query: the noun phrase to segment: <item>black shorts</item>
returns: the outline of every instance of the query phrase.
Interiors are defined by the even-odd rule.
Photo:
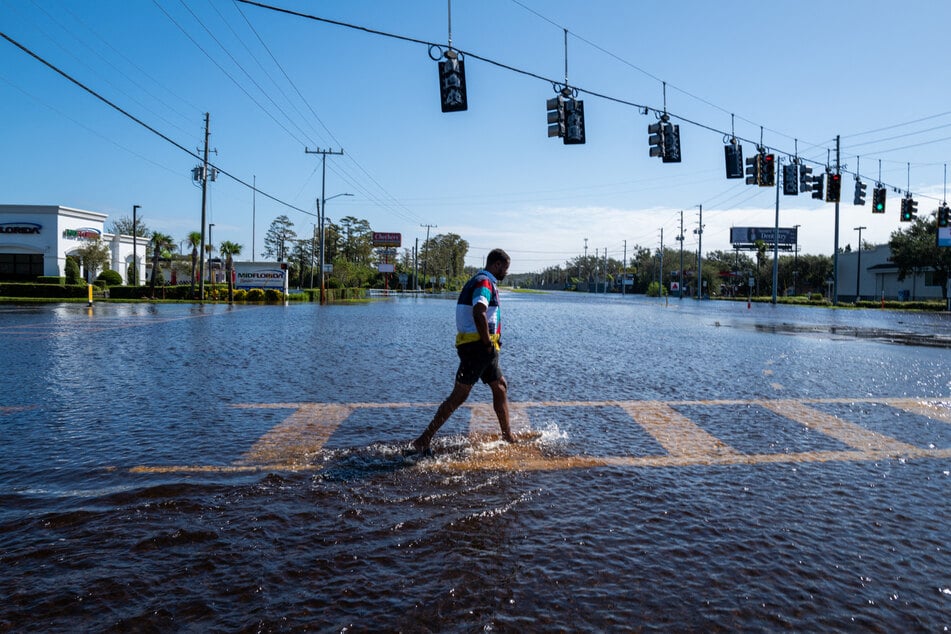
[[[488,347],[480,341],[458,345],[456,349],[460,362],[455,379],[459,383],[472,386],[481,378],[484,383],[488,384],[501,379],[503,375],[499,366],[499,351],[494,346]]]

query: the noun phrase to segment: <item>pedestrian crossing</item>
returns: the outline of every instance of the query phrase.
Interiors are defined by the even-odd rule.
[[[513,447],[498,441],[498,422],[490,403],[466,403],[453,417],[467,421],[463,428],[468,439],[465,451],[438,452],[430,467],[445,470],[478,470],[493,469],[526,471],[602,467],[680,467],[698,465],[737,465],[902,459],[951,458],[951,398],[906,398],[717,400],[681,401],[547,401],[510,403],[511,430],[523,441]],[[248,451],[230,465],[139,466],[133,472],[233,472],[275,470],[318,470],[322,466],[315,458],[351,422],[363,416],[371,422],[383,412],[401,422],[403,432],[392,443],[405,445],[425,424],[418,412],[434,412],[438,403],[299,403],[243,403],[233,407],[242,410],[269,409],[289,410],[288,416],[254,442]],[[651,440],[643,452],[586,452],[584,433],[580,430],[567,434],[575,440],[553,448],[540,441],[539,425],[557,419],[562,411],[569,427],[571,417],[582,411],[591,420],[611,412],[613,427],[636,429]],[[813,433],[803,447],[783,447],[766,441],[775,422]],[[875,407],[874,416],[896,426],[894,436],[849,419],[852,410]],[[713,418],[733,428],[734,444],[718,436],[706,419],[685,412],[714,412]],[[755,436],[745,449],[733,445],[748,435]]]

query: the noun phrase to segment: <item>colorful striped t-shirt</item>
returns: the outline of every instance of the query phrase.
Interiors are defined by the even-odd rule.
[[[456,346],[466,343],[480,341],[480,336],[476,328],[473,316],[473,307],[480,303],[487,305],[486,315],[490,337],[497,348],[501,332],[499,298],[496,278],[489,271],[481,270],[466,283],[459,296],[456,307],[456,321],[457,329]]]

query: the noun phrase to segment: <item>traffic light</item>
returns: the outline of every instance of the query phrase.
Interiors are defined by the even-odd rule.
[[[831,202],[838,203],[841,199],[841,173],[829,173],[828,183],[826,193],[826,202]]]
[[[798,164],[793,163],[783,166],[783,189],[784,195],[798,195]]]
[[[885,213],[886,192],[886,188],[880,186],[880,182],[873,190],[873,200],[872,213]]]
[[[742,146],[737,143],[729,143],[724,146],[726,170],[726,179],[735,179],[743,177],[743,167]]]
[[[900,220],[903,222],[908,222],[912,221],[917,211],[917,202],[908,195],[901,199],[901,205]]]
[[[458,52],[451,49],[445,53],[446,59],[438,63],[442,112],[467,111],[467,101],[464,62],[459,56]]]
[[[564,103],[565,131],[563,141],[564,144],[585,144],[585,132],[584,111],[583,100],[567,99]]]
[[[937,214],[937,226],[942,228],[951,226],[951,206],[943,205],[938,207]]]
[[[824,174],[811,178],[812,198],[814,199],[823,200],[824,180]]]
[[[762,156],[759,152],[753,157],[746,158],[746,185],[758,185],[761,179]]]
[[[867,186],[856,176],[855,185],[855,190],[853,204],[856,205],[860,205],[864,206],[866,201],[866,192]]]
[[[666,153],[665,127],[663,121],[659,121],[653,124],[649,124],[648,128],[648,132],[651,136],[649,138],[650,150],[649,155],[652,157],[664,157]]]
[[[663,163],[677,163],[681,162],[681,151],[679,125],[668,123],[664,123],[665,131],[664,135],[665,139],[665,144],[663,158]]]
[[[812,169],[804,164],[799,164],[799,173],[800,183],[799,190],[801,194],[812,190]]]
[[[769,187],[775,186],[776,169],[775,168],[775,154],[761,154],[760,179],[759,184],[760,186]]]
[[[561,96],[557,96],[546,101],[548,128],[548,137],[564,137],[565,133],[565,104],[564,100]]]

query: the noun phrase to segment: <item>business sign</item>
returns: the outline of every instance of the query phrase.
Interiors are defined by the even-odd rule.
[[[777,235],[777,230],[772,228],[731,227],[731,243],[735,249],[756,250],[758,240],[769,245],[774,245],[778,241],[779,248],[783,250],[791,250],[797,243],[797,228],[779,228]]]
[[[395,265],[391,263],[378,263],[378,271],[381,273],[395,273]]]
[[[4,223],[0,224],[0,234],[39,234],[41,229],[41,225],[35,223],[22,222],[18,223]]]
[[[940,247],[951,247],[951,227],[938,227],[937,232],[937,245]]]
[[[246,289],[276,289],[286,293],[288,282],[288,273],[286,268],[282,268],[281,263],[263,262],[233,262],[235,288]]]
[[[372,237],[372,247],[401,247],[401,233],[373,232]]]
[[[69,239],[74,239],[97,240],[101,238],[101,232],[94,228],[82,228],[78,229],[65,229],[63,232],[63,237]]]

